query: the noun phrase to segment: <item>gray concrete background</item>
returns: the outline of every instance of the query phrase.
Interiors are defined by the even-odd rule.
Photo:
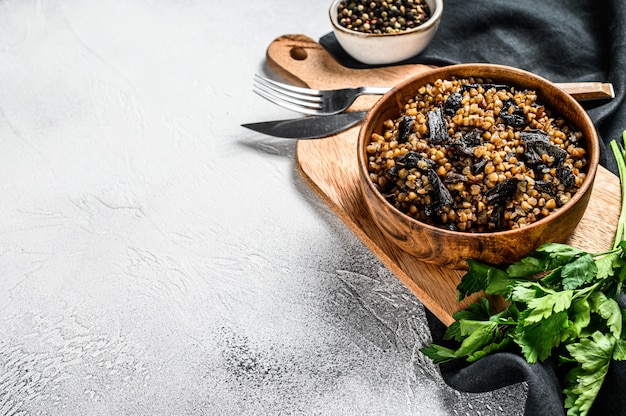
[[[316,39],[330,30],[326,2],[282,0],[226,2],[186,0],[0,1],[0,415],[521,415],[527,388],[522,384],[485,394],[462,394],[447,387],[435,367],[417,350],[431,340],[421,303],[383,266],[301,180],[294,162],[294,142],[266,137],[240,128],[241,123],[297,116],[266,102],[251,92],[253,73],[264,71],[265,49],[274,38],[286,33],[302,33]]]

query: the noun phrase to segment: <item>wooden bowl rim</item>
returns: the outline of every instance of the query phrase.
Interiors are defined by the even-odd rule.
[[[368,112],[360,128],[357,143],[359,169],[361,180],[372,191],[378,202],[389,207],[413,227],[419,227],[443,235],[471,238],[508,237],[517,234],[523,234],[544,226],[564,215],[583,198],[593,185],[599,163],[600,152],[598,135],[592,120],[582,106],[570,95],[545,78],[525,70],[505,65],[477,63],[465,63],[452,65],[431,69],[403,81],[395,86],[378,100]],[[531,88],[540,94],[537,87],[552,89],[558,97],[539,97],[542,102],[563,101],[562,107],[572,106],[572,112],[581,116],[581,123],[575,123],[550,103],[550,109],[563,117],[581,131],[588,129],[591,133],[591,137],[586,137],[587,152],[589,156],[587,175],[582,185],[568,202],[561,207],[558,211],[527,226],[516,229],[488,232],[474,232],[454,231],[422,222],[404,213],[388,202],[374,186],[369,178],[368,165],[365,148],[370,139],[372,132],[368,133],[379,112],[388,108],[388,101],[392,100],[397,102],[396,95],[411,85],[419,82],[421,86],[438,78],[447,79],[453,76],[489,78],[496,82],[503,82],[515,87],[524,87],[524,85],[509,80],[511,73],[528,79]]]

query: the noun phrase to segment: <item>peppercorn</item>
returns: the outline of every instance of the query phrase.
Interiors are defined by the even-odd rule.
[[[338,15],[338,22],[342,27],[359,32],[379,34],[386,33],[397,33],[414,28],[426,22],[430,17],[430,11],[428,6],[424,0],[399,0],[391,2],[376,0],[342,0],[337,7]]]

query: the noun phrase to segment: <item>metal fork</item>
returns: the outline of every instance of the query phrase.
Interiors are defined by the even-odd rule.
[[[369,94],[382,95],[389,91],[391,87],[370,87],[348,88],[333,90],[317,90],[293,86],[275,81],[256,74],[254,80],[253,91],[271,102],[296,112],[311,115],[330,115],[339,113],[348,108],[359,95]],[[614,90],[611,83],[595,82],[564,82],[566,83],[554,83],[578,101],[597,100],[608,100],[614,98]]]
[[[366,86],[357,88],[348,88],[333,90],[318,90],[293,86],[275,81],[256,74],[254,80],[253,91],[262,97],[276,104],[296,112],[311,115],[331,115],[340,113],[347,109],[354,101],[358,96],[366,94],[377,95],[382,95],[389,91],[390,87],[370,87]]]

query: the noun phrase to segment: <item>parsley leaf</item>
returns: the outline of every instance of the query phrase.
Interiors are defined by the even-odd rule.
[[[564,266],[561,266],[554,269],[549,273],[544,276],[541,280],[543,284],[551,287],[558,288],[562,286],[562,277],[561,273]]]
[[[474,321],[462,320],[460,323],[461,334],[466,336],[456,354],[460,356],[470,355],[475,352],[483,348],[489,344],[495,339],[497,332],[497,323],[489,321]]]
[[[576,257],[584,253],[583,251],[568,245],[556,243],[544,243],[528,256],[521,259],[515,263],[511,264],[506,270],[510,277],[527,277],[535,275],[544,271],[551,270],[570,262]]]
[[[505,297],[508,297],[511,290],[515,286],[524,282],[525,281],[521,279],[509,278],[499,274],[496,276],[492,276],[487,287],[484,290],[486,294],[491,295],[497,295]]]
[[[506,278],[507,276],[506,272],[493,266],[487,264],[476,260],[469,259],[467,262],[469,266],[469,271],[463,276],[461,281],[457,287],[459,301],[472,294],[484,290],[488,287],[491,280],[495,278]]]
[[[546,294],[542,287],[536,283],[528,281],[520,284],[512,288],[510,295],[510,299],[516,301],[520,302],[527,303],[531,301],[537,297],[540,297]]]
[[[460,325],[460,321],[465,320],[489,320],[491,315],[491,308],[488,299],[483,297],[480,303],[474,303],[469,305],[466,309],[458,311],[452,315],[455,320],[448,328],[444,336],[445,341],[453,339],[460,342],[464,339],[464,335],[461,334]]]
[[[463,340],[460,346],[456,351],[449,348],[433,344],[428,347],[421,348],[420,351],[433,360],[434,363],[439,364],[463,357],[479,356],[483,356],[487,353],[482,351],[494,351],[499,348],[497,344],[503,340],[497,339],[498,331],[498,323],[491,321],[484,321],[464,320],[457,321],[459,325],[459,332],[460,336]],[[495,341],[496,346],[492,346]],[[506,346],[503,343],[502,347]]]
[[[569,310],[569,315],[571,323],[569,328],[571,332],[573,337],[579,337],[582,333],[585,328],[590,324],[591,320],[591,309],[588,301],[584,298],[580,299],[576,299],[573,301]]]
[[[551,315],[547,318],[539,322],[528,325],[523,325],[519,335],[515,340],[522,349],[525,359],[530,363],[534,363],[547,359],[551,353],[553,348],[560,344],[562,336],[568,327],[568,318],[566,310]]]
[[[528,325],[539,322],[543,319],[547,318],[554,313],[563,311],[569,308],[571,304],[573,295],[573,291],[569,290],[568,291],[558,292],[550,294],[537,298],[533,298],[528,302],[528,306],[530,313],[524,318],[524,325]]]
[[[608,298],[601,292],[594,292],[590,295],[589,299],[591,307],[591,311],[596,313],[606,320],[608,326],[615,338],[620,338],[622,331],[622,313],[619,304],[614,299]]]
[[[521,259],[517,262],[507,267],[506,271],[510,277],[527,277],[535,275],[545,270],[545,267],[547,263],[545,259],[541,259],[541,258],[531,255]]]
[[[579,365],[568,373],[566,377],[566,385],[564,392],[566,396],[565,407],[569,409],[568,415],[587,415],[601,387],[608,370],[615,344],[615,338],[597,331],[589,338],[581,339],[579,343],[570,344],[565,347]]]
[[[432,360],[436,364],[441,364],[447,362],[452,361],[460,357],[455,354],[455,350],[435,344],[432,344],[428,347],[424,347],[419,350]]]
[[[578,288],[584,284],[589,282],[596,276],[598,269],[595,261],[589,253],[584,253],[572,261],[564,265],[561,274],[564,290],[570,290]]]
[[[620,339],[621,340],[617,340],[614,348],[613,353],[612,359],[617,361],[621,361],[626,360],[626,340]]]
[[[494,342],[489,344],[484,348],[473,353],[466,358],[469,363],[474,362],[487,355],[502,351],[508,350],[513,342],[511,338],[505,338],[499,342]]]
[[[561,265],[569,263],[575,257],[582,254],[584,252],[577,248],[565,244],[555,243],[545,243],[536,249],[536,253],[544,253],[548,255],[549,259],[546,266],[546,270],[555,268]]]
[[[616,269],[620,267],[624,264],[624,260],[620,257],[619,253],[611,253],[605,256],[599,258],[595,260],[597,267],[597,279],[605,279],[610,277],[614,275]]]

